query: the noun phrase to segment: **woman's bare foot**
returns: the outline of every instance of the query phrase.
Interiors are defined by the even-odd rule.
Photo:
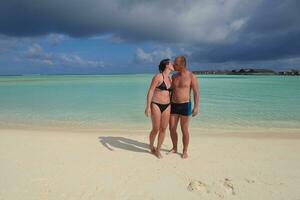
[[[161,154],[160,150],[156,150],[156,156],[160,159],[162,159],[163,158]]]
[[[177,153],[177,149],[173,148],[167,152],[167,154],[176,153]]]
[[[183,152],[182,157],[183,159],[187,159],[188,157],[188,156],[187,152]]]

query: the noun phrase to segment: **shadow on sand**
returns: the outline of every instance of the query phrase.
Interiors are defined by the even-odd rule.
[[[123,137],[109,136],[102,136],[98,137],[100,143],[109,150],[112,151],[116,150],[113,148],[117,148],[135,152],[148,153],[150,153],[149,149],[149,145],[145,143],[135,140]],[[161,151],[168,151],[165,149],[161,149]]]

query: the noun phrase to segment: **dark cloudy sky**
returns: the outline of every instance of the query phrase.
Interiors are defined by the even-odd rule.
[[[275,70],[300,69],[300,0],[188,0],[182,1],[174,0],[43,0],[0,0],[0,74],[30,74],[34,73],[43,74],[56,73],[142,73],[155,72],[159,61],[165,57],[173,58],[177,55],[182,54],[187,56],[189,69],[230,69],[244,67],[271,68]]]

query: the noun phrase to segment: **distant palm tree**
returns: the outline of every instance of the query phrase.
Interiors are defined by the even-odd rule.
[[[243,69],[240,69],[239,72],[240,73],[244,73],[247,72]]]

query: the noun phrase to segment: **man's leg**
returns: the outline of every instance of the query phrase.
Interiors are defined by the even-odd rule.
[[[177,151],[177,144],[178,138],[177,131],[177,127],[179,119],[179,115],[177,114],[171,114],[170,117],[169,127],[170,133],[171,138],[173,146],[171,150],[169,150],[169,153],[176,153]]]
[[[184,158],[184,159],[188,157],[188,152],[187,154],[189,142],[189,129],[188,131],[189,123],[189,116],[180,116],[180,122],[182,134],[183,149],[182,158]]]

